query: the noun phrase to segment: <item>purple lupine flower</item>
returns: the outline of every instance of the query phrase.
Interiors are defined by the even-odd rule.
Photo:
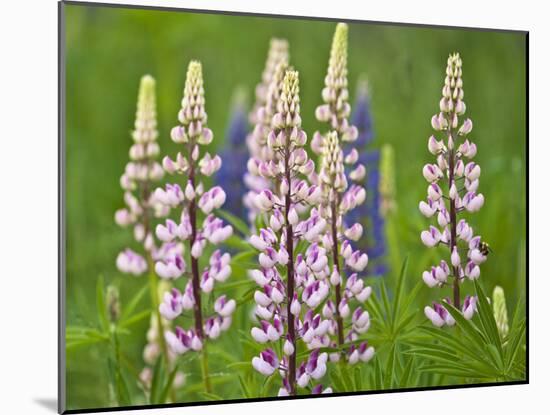
[[[325,86],[322,92],[323,104],[316,109],[316,116],[319,121],[328,123],[329,131],[324,134],[316,132],[312,141],[312,149],[321,156],[321,167],[317,177],[313,176],[312,180],[320,186],[322,195],[319,213],[328,223],[322,239],[324,247],[332,259],[330,264],[326,264],[333,295],[330,304],[325,304],[324,315],[332,323],[334,340],[327,336],[328,344],[340,348],[351,364],[353,350],[342,350],[346,342],[356,340],[367,331],[370,325],[369,313],[363,309],[363,305],[372,291],[370,287],[364,287],[363,281],[357,278],[357,273],[365,270],[369,261],[368,255],[355,247],[350,241],[358,241],[363,234],[363,226],[357,222],[351,222],[347,214],[363,204],[366,197],[365,189],[358,183],[363,183],[366,173],[366,168],[362,163],[355,143],[358,137],[358,128],[347,121],[351,111],[348,101],[347,76],[347,45],[348,29],[346,24],[337,24],[332,46]],[[351,316],[351,323],[349,330],[343,320]],[[346,155],[340,142],[348,143]],[[340,359],[340,353],[334,353],[334,360]],[[350,307],[354,307],[354,303],[358,304],[352,315]],[[345,280],[346,272],[351,275]]]
[[[236,305],[235,300],[229,300],[223,295],[216,300],[212,315],[207,314],[202,304],[203,294],[213,293],[216,283],[225,281],[231,275],[230,256],[216,249],[200,271],[200,261],[207,244],[216,245],[226,240],[232,233],[232,227],[223,223],[213,212],[224,204],[227,196],[221,186],[215,186],[210,189],[204,189],[203,180],[214,174],[220,169],[222,162],[220,157],[201,150],[203,146],[210,144],[213,138],[212,131],[207,128],[202,70],[200,62],[192,61],[189,65],[185,85],[181,111],[177,114],[181,124],[171,130],[171,139],[182,146],[182,151],[178,153],[175,160],[165,157],[163,161],[164,169],[171,174],[180,174],[185,178],[179,183],[165,185],[165,189],[159,188],[155,191],[158,200],[171,207],[180,210],[180,221],[167,220],[165,224],[159,224],[156,229],[158,239],[174,242],[187,243],[190,254],[190,264],[186,264],[183,255],[174,255],[156,260],[155,271],[163,278],[177,279],[184,276],[190,278],[183,293],[175,289],[165,295],[160,311],[165,318],[173,320],[185,310],[193,310],[194,328],[186,331],[180,327],[166,333],[166,340],[172,351],[179,354],[192,350],[197,351],[202,350],[205,340],[217,338],[221,332],[227,330],[231,323],[231,317]],[[200,224],[196,214],[199,209],[204,213],[205,217]]]
[[[288,63],[288,42],[283,39],[271,39],[268,55],[261,82],[256,86],[256,101],[248,119],[253,126],[251,133],[247,135],[246,142],[250,156],[247,165],[247,172],[244,176],[245,185],[249,190],[244,197],[243,202],[247,209],[249,222],[253,225],[256,217],[260,212],[255,202],[256,195],[263,189],[270,189],[271,182],[260,170],[260,166],[265,172],[270,166],[266,163],[274,159],[273,150],[268,146],[267,137],[271,130],[273,117],[277,111],[277,104],[280,92],[278,86],[282,83]]]
[[[248,159],[248,150],[246,144],[246,139],[248,131],[248,122],[244,107],[241,102],[237,102],[234,106],[226,133],[225,146],[221,154],[221,158],[230,162],[223,163],[216,175],[216,183],[227,191],[227,202],[224,207],[231,213],[238,217],[245,217],[246,211],[243,202],[243,196],[246,192],[244,180],[247,171],[246,167]]]
[[[386,253],[385,219],[382,211],[381,180],[380,166],[381,160],[379,149],[367,149],[374,137],[372,125],[372,118],[370,108],[370,100],[366,82],[360,82],[351,121],[358,129],[358,137],[354,146],[362,151],[350,150],[346,158],[353,158],[357,154],[357,161],[367,167],[366,181],[365,186],[368,192],[368,197],[364,204],[349,212],[345,220],[351,224],[362,222],[369,231],[368,234],[363,235],[354,245],[366,252],[369,258],[369,264],[365,273],[374,276],[381,276],[387,273],[387,264],[383,261]]]
[[[477,146],[465,137],[472,131],[472,121],[468,119],[460,120],[466,111],[462,77],[462,61],[458,53],[448,56],[446,74],[440,102],[440,112],[431,118],[432,127],[441,137],[440,141],[434,134],[428,140],[428,151],[436,157],[436,163],[424,165],[423,174],[428,183],[427,200],[420,202],[419,207],[422,214],[427,217],[436,217],[438,227],[432,226],[421,233],[421,239],[424,245],[431,247],[445,244],[449,249],[450,267],[445,261],[423,273],[422,278],[429,287],[442,287],[450,277],[453,291],[453,299],[445,302],[451,303],[462,312],[465,318],[470,319],[476,310],[476,297],[466,296],[461,306],[460,285],[464,278],[477,279],[480,274],[479,265],[487,259],[487,245],[482,241],[480,236],[475,236],[472,228],[465,219],[457,219],[463,211],[476,212],[484,205],[484,196],[477,192],[481,167],[471,160],[477,153]],[[441,304],[434,303],[434,307],[425,307],[425,315],[438,327],[454,324],[454,320]]]
[[[326,251],[319,243],[327,222],[312,205],[317,205],[320,198],[319,186],[312,185],[305,179],[314,169],[305,151],[306,135],[301,126],[298,72],[286,70],[283,78],[275,77],[269,87],[270,97],[279,97],[272,115],[272,125],[265,139],[272,158],[258,159],[256,166],[258,174],[269,182],[267,188],[261,189],[254,195],[254,203],[259,212],[264,212],[268,225],[250,237],[250,244],[259,251],[258,260],[260,268],[250,271],[250,276],[260,287],[254,294],[259,324],[250,331],[255,341],[262,343],[284,341],[281,357],[270,347],[252,361],[253,367],[264,376],[271,376],[278,368],[283,375],[283,384],[279,391],[279,396],[296,395],[297,386],[306,388],[310,382],[323,376],[326,370],[326,355],[313,354],[322,344],[329,345],[325,340],[330,323],[319,315],[313,315],[313,310],[325,300],[329,292],[329,284],[325,280],[329,274]],[[299,365],[297,361],[297,345],[300,340],[314,352]],[[296,247],[301,240],[307,248],[305,253],[296,253]],[[301,367],[307,368],[303,373],[299,371]],[[279,70],[285,68],[279,64]]]

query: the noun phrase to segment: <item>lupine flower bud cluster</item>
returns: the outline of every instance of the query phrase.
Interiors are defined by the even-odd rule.
[[[255,202],[255,197],[261,190],[270,188],[271,183],[259,169],[260,163],[273,160],[274,156],[273,150],[267,145],[267,137],[271,130],[272,120],[277,110],[277,104],[284,75],[288,65],[288,44],[286,40],[280,39],[271,39],[270,47],[261,83],[256,86],[256,102],[249,118],[253,128],[252,132],[248,135],[246,141],[250,156],[247,165],[247,172],[244,178],[245,184],[249,191],[244,198],[244,203],[247,208],[250,222],[254,221],[259,212]]]
[[[226,197],[224,190],[218,186],[206,189],[202,179],[211,176],[221,168],[221,158],[204,151],[200,148],[211,143],[213,138],[213,132],[207,128],[202,70],[200,62],[192,61],[188,68],[181,108],[177,117],[181,124],[172,129],[171,137],[174,142],[182,145],[184,151],[178,152],[174,160],[167,156],[163,160],[163,167],[168,173],[181,175],[184,179],[182,183],[167,184],[164,188],[156,188],[155,193],[157,200],[181,213],[179,220],[168,219],[156,227],[156,234],[159,239],[168,243],[187,243],[190,264],[181,253],[174,253],[156,262],[155,270],[161,278],[168,279],[188,278],[188,283],[182,293],[176,287],[165,293],[159,309],[163,317],[168,320],[173,320],[187,310],[193,310],[195,323],[194,327],[187,330],[177,327],[172,331],[166,333],[166,340],[172,351],[178,354],[191,350],[200,351],[206,338],[215,339],[224,331],[228,329],[231,323],[231,315],[235,308],[235,301],[227,298],[224,294],[217,297],[212,315],[204,315],[201,303],[201,295],[213,293],[215,284],[228,280],[231,273],[230,255],[215,249],[200,271],[199,262],[208,244],[215,246],[226,240],[232,233],[232,227],[223,223],[213,212],[224,204]]]
[[[301,127],[298,72],[287,70],[279,87],[279,97],[266,142],[274,156],[272,160],[258,162],[258,169],[265,178],[271,181],[270,188],[262,190],[255,198],[256,208],[266,213],[268,225],[250,238],[250,243],[260,251],[258,259],[260,268],[251,271],[250,275],[260,287],[254,294],[256,305],[255,312],[259,324],[251,330],[251,335],[258,343],[271,345],[252,360],[252,366],[266,377],[278,372],[283,376],[279,396],[295,395],[297,387],[305,388],[311,387],[317,392],[325,390],[323,386],[315,385],[326,373],[327,353],[319,353],[318,348],[329,344],[328,333],[333,329],[329,321],[314,311],[327,299],[330,284],[327,254],[320,241],[326,226],[326,220],[320,216],[316,207],[307,212],[308,206],[317,206],[321,200],[321,189],[301,178],[310,174],[314,169],[313,161],[309,159],[304,148],[307,138]],[[313,351],[303,362],[297,362],[297,346],[300,339]],[[306,246],[305,251],[296,251],[300,240]],[[282,343],[281,350],[272,345]]]
[[[120,180],[120,184],[124,192],[125,208],[117,210],[115,214],[115,222],[122,227],[133,226],[135,240],[143,246],[146,256],[129,248],[124,249],[117,257],[116,262],[117,268],[122,272],[138,276],[148,271],[148,263],[147,256],[158,256],[163,254],[163,247],[157,248],[153,235],[152,222],[154,217],[165,217],[169,212],[169,208],[161,205],[152,192],[152,186],[162,178],[164,174],[162,167],[156,160],[159,153],[159,146],[156,141],[158,135],[156,118],[155,81],[151,76],[146,75],[141,78],[139,90],[135,124],[135,128],[132,133],[133,143],[129,152],[130,159]]]
[[[505,294],[503,288],[499,286],[495,286],[493,293],[492,299],[494,315],[495,320],[500,336],[504,339],[508,336],[509,330],[508,316],[506,304]]]
[[[323,135],[317,131],[312,141],[312,149],[321,156],[321,167],[316,181],[322,189],[322,198],[319,213],[326,220],[328,225],[322,238],[322,245],[332,258],[328,265],[330,276],[329,280],[333,297],[326,303],[323,309],[324,317],[328,319],[332,328],[330,335],[325,341],[332,347],[342,348],[345,343],[356,341],[370,328],[369,314],[363,307],[372,290],[356,274],[364,271],[368,263],[368,254],[353,248],[352,242],[358,241],[363,236],[363,226],[359,223],[346,223],[346,214],[365,202],[366,191],[359,183],[349,186],[349,182],[363,182],[367,169],[359,162],[359,151],[351,145],[349,151],[345,156],[340,141],[351,143],[357,140],[359,130],[354,126],[350,126],[348,120],[351,110],[348,100],[347,77],[347,24],[340,23],[336,27],[322,96],[325,103],[316,109],[317,120],[328,122],[329,131]],[[346,349],[345,355],[350,364],[369,360],[375,350],[364,341],[358,348],[354,345]],[[332,360],[340,359],[340,353],[336,352],[331,355]],[[345,165],[349,165],[347,175]],[[347,324],[347,319],[351,319],[351,324]],[[353,314],[349,309],[355,307]]]
[[[428,139],[428,149],[436,158],[436,162],[424,165],[423,176],[428,181],[427,199],[419,203],[419,209],[424,216],[436,219],[437,224],[421,233],[421,240],[428,248],[446,244],[449,250],[449,256],[423,273],[422,278],[429,287],[441,287],[452,284],[453,300],[445,300],[463,311],[464,318],[471,318],[476,309],[476,297],[466,296],[462,302],[460,298],[460,286],[466,279],[473,280],[479,278],[481,264],[487,259],[488,247],[475,232],[465,219],[457,219],[462,212],[476,213],[484,204],[484,196],[477,192],[479,184],[480,167],[472,160],[478,151],[476,145],[467,137],[472,130],[472,120],[462,118],[466,110],[464,99],[462,72],[462,61],[458,53],[448,56],[446,74],[440,102],[440,112],[433,116],[431,123],[436,133]],[[453,325],[454,321],[441,304],[434,303],[433,307],[425,307],[425,313],[435,326]],[[435,135],[440,135],[440,140]]]

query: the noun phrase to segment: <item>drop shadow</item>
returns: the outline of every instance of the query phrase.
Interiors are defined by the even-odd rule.
[[[35,398],[34,401],[41,406],[55,413],[57,413],[57,408],[58,410],[57,403],[57,399],[53,398]]]

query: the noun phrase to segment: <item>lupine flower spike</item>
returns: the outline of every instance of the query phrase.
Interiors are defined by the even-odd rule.
[[[368,85],[366,79],[361,79],[358,84],[355,108],[352,114],[352,124],[358,128],[358,137],[356,141],[350,144],[359,151],[358,162],[366,167],[366,177],[364,181],[368,195],[365,203],[357,207],[348,213],[345,219],[346,223],[353,224],[357,222],[361,223],[364,228],[370,229],[370,233],[365,232],[359,240],[353,243],[353,246],[364,250],[369,258],[369,264],[366,271],[368,275],[375,276],[385,275],[387,271],[387,266],[384,260],[386,253],[385,218],[385,198],[383,194],[384,185],[387,180],[386,173],[382,171],[383,165],[382,152],[377,149],[368,149],[374,137],[372,122],[370,97],[368,91]]]
[[[260,191],[268,188],[271,184],[260,171],[259,167],[262,162],[268,162],[274,159],[273,150],[267,145],[267,137],[271,130],[272,119],[277,110],[277,104],[284,75],[288,65],[288,44],[286,40],[280,39],[272,39],[265,68],[262,75],[262,81],[256,86],[256,102],[249,118],[254,130],[246,137],[250,158],[247,164],[247,172],[244,179],[246,186],[249,190],[245,196],[244,203],[248,210],[248,219],[253,225],[256,217],[260,212],[255,203],[255,198]]]
[[[277,372],[282,374],[283,379],[279,395],[295,395],[298,387],[317,390],[311,383],[322,378],[326,371],[327,353],[319,353],[318,348],[328,344],[326,338],[331,324],[313,311],[327,298],[329,289],[326,250],[318,243],[327,223],[314,207],[306,216],[307,207],[319,205],[321,194],[320,188],[301,178],[313,172],[314,167],[304,148],[307,137],[301,126],[298,71],[287,70],[282,81],[276,86],[279,92],[276,110],[272,118],[271,129],[267,137],[267,144],[274,157],[270,161],[258,160],[258,170],[264,178],[270,180],[270,186],[256,195],[255,200],[257,208],[266,214],[269,227],[263,228],[250,238],[250,242],[259,252],[259,268],[249,273],[260,287],[254,294],[259,325],[251,330],[251,334],[256,342],[272,344],[252,360],[253,367],[263,375],[270,376]],[[313,351],[302,363],[297,362],[298,343],[300,339]],[[300,242],[305,246],[305,251],[296,251]],[[279,343],[282,347],[273,347],[273,343]]]
[[[154,235],[155,219],[167,216],[171,208],[162,204],[153,191],[154,186],[165,175],[162,167],[156,160],[159,153],[159,146],[156,141],[158,135],[156,118],[155,81],[151,76],[145,75],[141,79],[138,97],[135,125],[135,129],[132,133],[133,144],[129,152],[130,159],[120,180],[121,185],[125,192],[124,197],[126,208],[118,210],[115,214],[116,223],[124,227],[133,226],[134,239],[140,244],[139,253],[127,247],[116,259],[117,268],[122,272],[137,276],[149,271],[149,284],[154,312],[151,317],[151,330],[161,333],[160,327],[164,330],[166,326],[158,310],[158,299],[157,278],[153,271],[153,261],[166,260],[173,256],[181,256],[183,252],[183,244],[171,241],[162,241],[158,244]],[[173,363],[163,335],[158,335],[154,348],[156,352],[152,353],[153,347],[145,348],[146,363],[151,365],[162,354],[169,369]],[[142,381],[145,386],[151,369],[146,367],[142,373]]]
[[[159,276],[166,279],[189,278],[183,293],[174,288],[164,294],[164,300],[160,306],[160,311],[166,320],[173,320],[187,310],[193,310],[194,326],[186,330],[178,326],[166,334],[167,342],[175,353],[182,354],[189,350],[198,351],[203,350],[203,378],[206,390],[211,390],[206,365],[206,340],[215,339],[230,327],[232,314],[236,305],[235,300],[229,299],[224,295],[218,295],[214,303],[214,309],[208,312],[203,308],[202,295],[214,292],[215,285],[228,279],[231,273],[229,254],[216,249],[202,266],[199,262],[208,244],[215,246],[226,240],[232,233],[232,227],[223,223],[213,212],[224,204],[226,197],[224,190],[219,185],[206,190],[203,179],[211,176],[219,170],[222,162],[219,156],[207,153],[202,148],[213,141],[213,133],[206,125],[207,117],[205,105],[202,69],[200,62],[191,61],[188,68],[181,108],[177,116],[181,124],[171,129],[171,139],[182,146],[182,151],[178,152],[174,160],[168,157],[163,158],[163,169],[170,174],[182,175],[183,180],[179,183],[167,184],[165,188],[156,188],[155,195],[165,205],[181,210],[179,221],[168,220],[156,227],[156,234],[159,239],[168,242],[181,241],[187,244],[189,251],[189,265],[182,255],[176,254],[156,262],[155,269]]]
[[[322,191],[322,200],[319,213],[328,223],[327,230],[322,239],[324,248],[331,253],[330,280],[335,302],[330,301],[326,303],[323,314],[333,325],[337,341],[331,341],[330,346],[342,348],[345,343],[358,340],[360,335],[365,333],[370,325],[369,313],[362,308],[372,291],[358,276],[368,265],[368,255],[358,250],[354,250],[350,241],[358,241],[363,233],[363,227],[360,223],[346,224],[346,214],[365,202],[366,190],[359,184],[364,180],[366,171],[365,166],[358,162],[359,154],[353,145],[345,156],[340,142],[354,143],[358,136],[358,128],[349,125],[348,119],[351,110],[348,100],[347,77],[347,43],[348,29],[346,24],[341,23],[336,26],[322,97],[325,103],[316,109],[317,120],[329,123],[329,132],[323,135],[317,131],[312,141],[312,149],[321,155],[321,167],[318,178],[312,177],[320,186]],[[369,360],[375,351],[364,342],[357,348],[353,346],[347,349],[347,358],[350,364]],[[352,302],[357,303],[354,313],[349,313]],[[345,279],[345,266],[352,274]],[[339,353],[333,353],[331,357],[336,360],[340,358]],[[346,176],[345,165],[350,165],[350,171]],[[344,319],[351,318],[351,324],[344,324]],[[348,186],[352,181],[357,183]],[[343,257],[343,265],[339,262]],[[349,331],[344,329],[350,325]]]
[[[465,211],[471,213],[477,212],[484,205],[484,196],[477,192],[481,167],[471,160],[477,154],[477,147],[473,142],[466,138],[472,130],[472,122],[469,118],[463,119],[466,109],[464,98],[462,74],[462,61],[458,53],[453,53],[447,60],[446,75],[440,102],[440,112],[432,117],[431,123],[436,135],[432,135],[428,140],[428,151],[436,157],[436,162],[424,165],[423,174],[428,183],[427,199],[419,203],[419,209],[424,216],[437,218],[437,226],[432,226],[421,233],[421,241],[428,247],[443,245],[448,247],[449,256],[423,273],[423,280],[430,287],[452,286],[452,300],[444,300],[460,310],[466,319],[471,318],[476,309],[477,297],[466,296],[461,303],[460,286],[466,279],[473,280],[479,278],[481,264],[487,259],[488,245],[482,241],[481,236],[474,236],[474,230],[465,219],[459,219],[459,215]],[[425,307],[425,313],[435,326],[453,325],[454,321],[445,308],[440,304],[434,303],[434,307]]]
[[[152,191],[154,184],[163,178],[164,172],[161,166],[156,160],[159,153],[159,146],[156,141],[158,136],[155,103],[155,81],[149,74],[141,77],[135,123],[135,129],[132,133],[133,143],[129,152],[130,159],[120,180],[120,184],[124,192],[125,208],[117,210],[115,214],[115,222],[122,227],[133,226],[134,239],[142,246],[141,253],[127,248],[119,254],[116,260],[117,268],[122,272],[137,276],[144,274],[151,267],[147,257],[154,257],[162,254],[162,249],[157,249],[153,234],[153,221],[155,217],[165,217],[170,210],[159,203]]]

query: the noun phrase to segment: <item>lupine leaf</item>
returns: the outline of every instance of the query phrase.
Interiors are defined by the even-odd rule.
[[[118,328],[124,328],[136,323],[151,316],[151,310],[145,310],[132,316],[127,318],[128,319],[123,320],[118,323]]]
[[[343,392],[345,391],[345,387],[341,377],[335,369],[331,371],[331,381],[335,388],[335,391],[339,392]]]
[[[516,357],[518,351],[522,345],[521,341],[525,334],[526,324],[525,320],[523,320],[517,329],[513,331],[507,346],[506,354],[507,370],[508,371],[511,369]]]
[[[159,403],[160,394],[161,394],[163,371],[163,367],[162,360],[161,356],[159,356],[156,361],[153,370],[153,374],[151,386],[151,390],[150,403],[153,404]]]
[[[355,386],[354,390],[357,391],[361,391],[362,389],[362,376],[361,371],[362,373],[361,367],[355,367],[354,372],[354,382]]]
[[[407,387],[408,382],[411,374],[412,369],[414,365],[414,360],[413,356],[410,356],[404,369],[399,382],[399,387],[403,388]]]
[[[160,395],[159,399],[159,403],[165,403],[167,400],[171,390],[178,369],[178,365],[175,366],[170,373],[165,385],[164,386]]]
[[[485,293],[479,283],[475,279],[474,284],[478,300],[479,308],[479,316],[483,327],[487,335],[491,340],[491,341],[496,348],[501,362],[503,357],[500,335],[494,318],[494,314],[492,308],[489,304]]]
[[[442,302],[442,305],[449,311],[459,327],[464,330],[465,334],[469,336],[472,341],[474,341],[479,348],[482,350],[486,342],[481,333],[470,320],[466,320],[463,316],[461,312],[457,310],[454,306],[445,302]]]
[[[122,312],[122,314],[120,320],[123,321],[131,315],[143,297],[148,291],[149,289],[149,285],[145,284],[133,297],[127,304],[127,305]]]
[[[212,393],[202,391],[201,393],[200,391],[200,395],[207,400],[214,401],[219,401],[225,399],[219,395]]]
[[[221,209],[217,209],[216,212],[217,215],[224,219],[243,235],[246,236],[250,234],[250,229],[248,225],[241,219],[229,212],[225,210]]]
[[[391,308],[387,292],[385,283],[382,283],[380,288],[381,292],[381,296],[383,304],[386,317],[390,320],[390,326],[391,328],[393,324],[393,320],[391,314]]]
[[[250,392],[249,392],[248,388],[243,379],[239,374],[238,378],[242,393],[246,398],[250,398],[251,396]]]
[[[397,285],[395,292],[395,296],[393,302],[393,316],[394,324],[396,319],[398,319],[398,315],[400,310],[402,292],[404,288],[404,281],[408,266],[408,255],[403,262],[400,273]]]
[[[419,329],[428,333],[432,336],[438,339],[449,346],[449,347],[461,352],[465,355],[467,355],[474,359],[479,358],[480,354],[473,351],[471,345],[466,344],[452,336],[449,333],[437,328],[421,326]],[[433,347],[438,347],[434,345]]]
[[[97,282],[96,289],[96,305],[97,309],[98,319],[103,330],[103,331],[107,333],[109,329],[109,324],[105,302],[104,293],[104,283],[103,276],[99,275]]]
[[[394,343],[391,348],[386,366],[386,370],[384,378],[384,389],[390,389],[392,386],[395,366],[396,352],[397,347],[395,343]]]

